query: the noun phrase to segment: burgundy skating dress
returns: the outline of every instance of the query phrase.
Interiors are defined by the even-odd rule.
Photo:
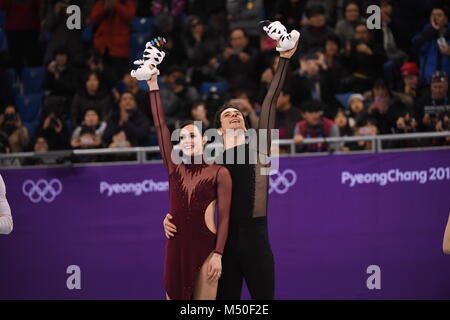
[[[212,252],[216,252],[222,254],[228,234],[229,215],[232,189],[232,181],[228,171],[224,166],[203,163],[199,164],[174,164],[171,159],[172,147],[171,136],[166,124],[163,107],[160,98],[159,90],[152,90],[150,94],[151,109],[160,149],[169,177],[169,192],[170,212],[173,217],[172,222],[178,227],[175,236],[166,242],[164,271],[164,285],[169,298],[175,300],[183,300],[192,299],[193,292],[198,273],[205,261]],[[209,205],[215,200],[218,208],[218,222],[217,235],[210,231],[205,222],[205,213]]]

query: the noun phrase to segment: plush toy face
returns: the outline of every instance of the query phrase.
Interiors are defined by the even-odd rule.
[[[164,52],[159,50],[148,42],[146,45],[146,49],[144,50],[143,59],[138,60],[134,61],[134,64],[139,65],[139,69],[131,71],[131,76],[136,78],[139,80],[149,80],[154,73],[159,74],[159,70],[156,68],[163,60],[165,56]],[[151,65],[154,69],[149,69]]]
[[[276,21],[275,21],[271,23],[266,27],[263,27],[263,30],[266,31],[269,37],[276,41],[278,41],[282,36],[287,34],[287,30],[283,24],[280,23],[282,22]]]

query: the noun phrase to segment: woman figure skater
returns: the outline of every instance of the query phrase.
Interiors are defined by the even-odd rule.
[[[177,222],[177,236],[167,240],[165,251],[164,276],[164,283],[167,300],[212,300],[216,299],[218,281],[221,275],[221,259],[228,233],[229,213],[230,209],[232,185],[230,174],[225,167],[217,165],[208,165],[203,159],[203,149],[206,141],[203,137],[201,131],[194,122],[188,122],[181,126],[180,137],[180,145],[183,155],[181,159],[172,158],[173,147],[170,133],[166,124],[163,106],[161,102],[157,78],[158,71],[148,64],[141,60],[142,65],[137,72],[146,73],[151,70],[151,77],[147,82],[149,88],[151,111],[164,164],[169,176],[169,193],[170,211]],[[147,45],[146,54],[149,61],[156,57],[159,64],[164,56],[164,52],[160,52],[155,47]],[[216,205],[218,210],[218,219],[217,236],[214,220],[214,215]]]

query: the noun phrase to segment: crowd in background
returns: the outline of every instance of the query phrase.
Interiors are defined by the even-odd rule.
[[[448,78],[450,71],[450,34],[447,1],[375,0],[266,0],[101,0],[97,1],[63,0],[0,0],[0,10],[6,13],[4,25],[5,44],[0,52],[0,152],[46,151],[71,149],[112,148],[156,145],[146,88],[129,74],[137,57],[133,37],[133,22],[149,18],[151,22],[145,41],[161,36],[167,40],[163,46],[167,55],[161,67],[161,96],[169,126],[173,129],[186,119],[200,120],[206,128],[211,127],[215,112],[225,101],[237,106],[251,120],[257,118],[267,89],[278,63],[275,43],[263,33],[259,23],[262,19],[279,20],[290,30],[294,28],[301,32],[301,40],[277,104],[276,124],[281,139],[294,139],[298,152],[363,150],[372,148],[370,141],[335,145],[302,143],[305,138],[443,131],[449,129]],[[42,102],[33,131],[21,119],[21,113],[16,104],[22,93],[15,90],[8,74],[14,69],[18,83],[24,68],[45,66],[45,75],[42,82]],[[450,144],[449,138],[391,142],[388,147],[407,147]],[[66,8],[73,3],[81,8],[81,30],[68,30]],[[381,29],[368,29],[366,8],[373,4],[381,7]],[[92,29],[92,37],[85,37],[87,27]]]

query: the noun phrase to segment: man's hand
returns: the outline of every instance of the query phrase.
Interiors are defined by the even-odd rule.
[[[294,138],[294,144],[298,145],[303,143],[304,139],[305,138],[301,135],[296,135]]]
[[[279,53],[281,58],[285,58],[289,59],[293,56],[297,49],[298,45],[298,40],[296,44],[291,50],[284,51]]]
[[[373,55],[373,51],[371,50],[367,44],[361,43],[356,46],[356,51],[369,55]]]
[[[164,230],[167,239],[169,239],[174,236],[177,231],[176,226],[169,221],[173,219],[173,216],[169,213],[167,213],[165,218],[163,222]]]
[[[222,257],[219,253],[214,253],[209,261],[208,268],[208,280],[212,282],[214,282],[218,281],[221,276],[222,268],[221,257]]]
[[[233,49],[232,49],[228,47],[224,50],[223,55],[224,60],[228,60],[233,53]]]
[[[240,60],[244,63],[246,63],[250,60],[250,56],[246,53],[244,52],[240,52],[239,55]]]
[[[446,45],[442,47],[439,47],[441,54],[445,55],[450,56],[450,45],[449,47],[446,43]]]

